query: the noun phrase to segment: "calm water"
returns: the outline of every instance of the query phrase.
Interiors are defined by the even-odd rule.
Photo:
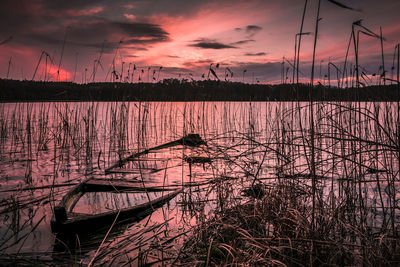
[[[96,255],[96,263],[103,263],[114,259],[122,264],[138,256],[138,246],[154,259],[165,258],[176,255],[185,233],[216,211],[244,201],[240,191],[256,178],[265,184],[277,182],[288,177],[296,182],[309,184],[311,150],[310,111],[308,103],[274,102],[198,102],[194,103],[134,102],[86,103],[14,103],[0,104],[0,256],[5,257],[38,257],[48,260],[70,260],[87,263]],[[379,226],[382,219],[382,207],[399,206],[390,196],[398,194],[398,108],[396,103],[320,103],[313,106],[316,171],[320,179],[322,198],[341,199],[350,193],[346,190],[358,181],[363,181],[361,195],[369,206],[369,224]],[[103,178],[123,178],[148,186],[186,186],[184,192],[140,222],[122,227],[107,239],[98,252],[99,242],[78,250],[71,250],[68,257],[58,251],[57,238],[50,230],[52,208],[72,186],[90,177]],[[126,207],[145,202],[148,196],[141,194],[90,193],[81,198],[74,211],[82,213],[95,213]],[[178,139],[189,133],[198,133],[208,145],[196,148],[178,146],[150,153],[105,176],[104,170],[119,159],[138,151]],[[184,159],[189,157],[206,157],[212,159],[211,163],[188,164]],[[104,237],[104,233],[97,237],[101,241]],[[375,181],[381,181],[378,190]]]

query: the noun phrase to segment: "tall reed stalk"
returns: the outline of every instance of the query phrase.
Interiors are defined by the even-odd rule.
[[[312,182],[312,227],[314,230],[315,226],[316,197],[316,176],[315,153],[315,139],[314,116],[313,92],[314,80],[314,72],[315,58],[317,42],[318,33],[320,18],[320,10],[321,0],[318,0],[317,17],[316,15],[315,32],[313,50],[312,64],[311,73],[311,77],[309,91],[309,113],[310,119],[309,124],[310,124],[311,160],[311,167],[310,171]]]
[[[305,0],[302,17],[300,29],[299,34],[299,41],[297,51],[297,61],[295,65],[296,67],[296,82],[298,85],[299,81],[299,77],[300,59],[301,41],[303,33],[303,29],[305,17],[306,12],[307,8],[308,0]]]

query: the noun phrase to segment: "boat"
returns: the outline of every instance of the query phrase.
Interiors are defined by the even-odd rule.
[[[162,206],[181,192],[184,188],[152,187],[146,187],[138,186],[138,183],[124,179],[106,179],[90,178],[85,181],[77,185],[66,194],[58,205],[54,207],[54,215],[51,221],[51,228],[54,233],[71,233],[81,233],[111,226],[115,222],[131,222],[138,221],[151,213],[157,208]],[[96,214],[91,214],[74,212],[74,208],[84,194],[90,192],[114,192],[118,193],[125,192],[156,192],[162,191],[162,196],[151,199],[147,193],[149,200],[144,203],[128,207],[111,210]],[[116,171],[121,172],[120,168],[132,161],[151,152],[181,145],[185,146],[196,147],[207,144],[198,134],[188,134],[180,139],[144,150],[130,155],[117,161],[105,170],[105,175],[110,174]]]
[[[143,187],[139,186],[135,183],[120,179],[104,179],[90,178],[85,181],[77,185],[68,192],[54,209],[54,215],[51,221],[51,228],[54,233],[78,233],[87,231],[91,231],[113,225],[114,223],[125,222],[132,222],[137,221],[152,213],[155,209],[160,207],[182,192],[183,188]],[[85,193],[92,192],[116,192],[120,193],[125,192],[158,192],[162,192],[162,196],[156,198],[141,204],[125,208],[105,212],[97,214],[79,213],[72,211],[79,200]]]

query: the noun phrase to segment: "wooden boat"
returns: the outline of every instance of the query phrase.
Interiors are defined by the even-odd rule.
[[[130,222],[137,221],[152,213],[155,209],[160,207],[180,193],[184,189],[180,188],[170,189],[166,190],[160,187],[145,188],[138,186],[134,183],[125,180],[105,179],[99,179],[91,178],[76,186],[72,189],[64,196],[59,205],[54,208],[54,215],[51,224],[52,231],[57,233],[62,232],[70,232],[77,233],[90,230],[91,231],[104,227],[111,226],[114,221],[119,222],[123,221]],[[113,210],[98,214],[84,214],[72,212],[79,199],[86,193],[91,192],[154,192],[157,191],[165,191],[165,194],[148,202],[130,207],[117,210]]]
[[[148,188],[138,187],[137,183],[133,183],[126,180],[108,179],[97,179],[91,178],[76,186],[65,195],[59,205],[54,208],[54,215],[51,224],[52,231],[57,233],[68,232],[80,233],[89,230],[93,230],[112,225],[114,221],[120,222],[125,221],[134,222],[150,214],[157,208],[161,206],[173,198],[183,190],[182,188],[166,189],[162,187],[154,187]],[[125,192],[127,191],[151,192],[160,191],[164,191],[167,193],[159,197],[142,204],[122,209],[109,211],[98,214],[84,214],[73,212],[73,210],[80,198],[87,192]],[[105,174],[108,174],[141,156],[151,152],[180,145],[195,147],[206,144],[198,134],[188,134],[180,139],[132,154],[116,162],[105,170]]]

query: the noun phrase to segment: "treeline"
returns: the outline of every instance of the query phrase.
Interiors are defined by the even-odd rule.
[[[304,84],[295,85],[289,84],[273,85],[237,83],[206,80],[202,81],[193,81],[170,79],[157,83],[100,83],[78,84],[70,82],[48,82],[8,80],[0,79],[0,101],[5,102],[28,101],[297,101],[308,101],[310,93],[309,86]],[[329,87],[320,85],[314,87],[312,92],[313,100],[318,101],[399,101],[399,89],[397,85],[375,86],[356,88],[345,88]]]

